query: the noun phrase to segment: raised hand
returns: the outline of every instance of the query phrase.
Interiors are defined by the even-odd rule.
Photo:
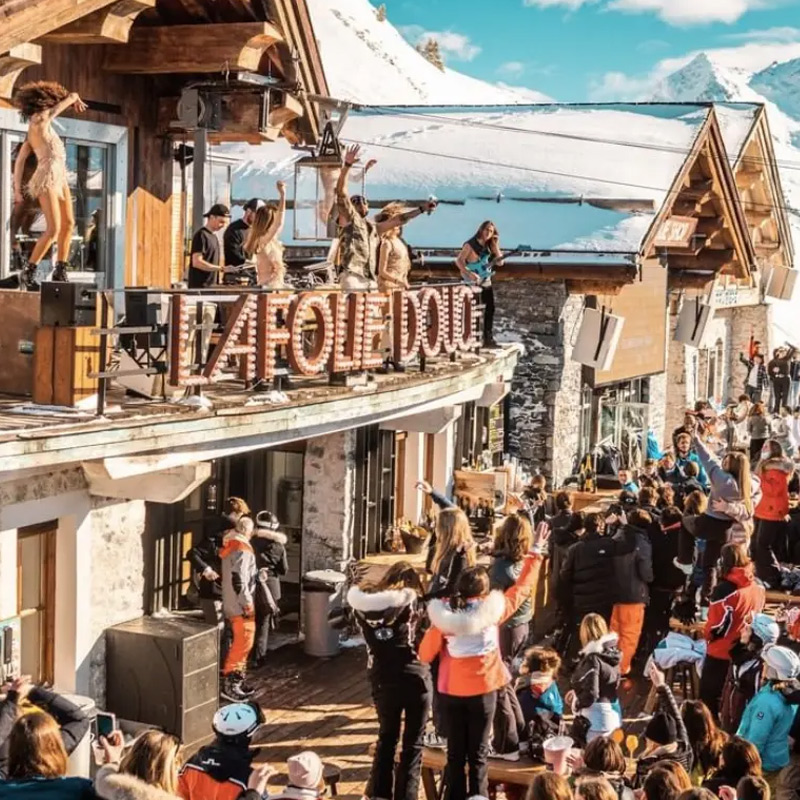
[[[425,494],[430,495],[433,491],[432,487],[430,483],[424,480],[417,481],[416,488]]]
[[[279,195],[284,195],[286,191],[286,184],[283,180],[278,180],[276,184],[276,188]]]
[[[345,153],[344,160],[345,165],[352,166],[359,161],[359,157],[361,150],[360,145],[352,145],[348,147]]]
[[[665,675],[664,674],[653,661],[650,665],[648,672],[648,676],[652,683],[656,688],[666,685]]]
[[[533,548],[540,549],[545,549],[551,535],[551,530],[550,525],[546,522],[540,522],[536,527],[533,540]]]

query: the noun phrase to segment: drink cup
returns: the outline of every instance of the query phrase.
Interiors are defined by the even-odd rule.
[[[546,739],[543,744],[544,760],[556,774],[565,775],[568,773],[568,766],[567,759],[573,744],[573,739],[568,736],[556,736]]]

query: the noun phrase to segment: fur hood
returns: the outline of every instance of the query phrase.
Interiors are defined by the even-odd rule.
[[[412,604],[417,598],[416,592],[410,588],[399,590],[387,590],[373,593],[362,591],[358,586],[352,586],[347,593],[347,603],[354,610],[363,613],[379,613],[391,609],[398,609]]]
[[[104,766],[98,772],[95,779],[95,789],[99,797],[105,800],[178,800],[176,796],[167,793],[159,788],[152,786],[133,776],[117,772],[116,767],[110,766]]]
[[[587,655],[594,654],[601,655],[610,650],[618,648],[618,633],[611,632],[603,636],[599,639],[588,643],[581,651],[581,655]]]
[[[466,609],[453,611],[448,601],[438,600],[431,601],[428,606],[428,613],[432,624],[446,635],[462,636],[476,634],[488,628],[499,624],[505,612],[506,604],[504,593],[498,591],[493,591],[484,599],[473,601]]]
[[[278,531],[267,528],[256,527],[253,536],[258,538],[272,541],[285,546],[288,541],[288,536]]]

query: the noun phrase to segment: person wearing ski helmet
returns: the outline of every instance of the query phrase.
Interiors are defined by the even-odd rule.
[[[790,649],[782,646],[766,647],[763,658],[765,683],[746,708],[737,735],[750,741],[759,751],[765,775],[769,782],[772,773],[776,774],[788,764],[790,759],[789,735],[798,707],[790,702],[782,691],[788,682],[800,676],[800,657]]]
[[[765,613],[756,613],[749,624],[745,623],[739,641],[731,648],[731,662],[722,695],[720,706],[720,719],[722,728],[727,732],[733,734],[737,730],[746,706],[762,686],[763,652],[765,648],[776,644],[780,635],[780,627],[774,619]]]
[[[236,800],[247,790],[255,751],[249,748],[255,733],[266,720],[263,711],[256,703],[245,702],[226,705],[215,713],[212,723],[215,738],[212,743],[200,749],[184,766],[179,776],[178,793],[183,800]]]

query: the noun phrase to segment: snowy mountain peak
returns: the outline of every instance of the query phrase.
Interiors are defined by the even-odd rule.
[[[754,75],[750,85],[757,91],[773,102],[785,113],[796,120],[800,120],[800,58],[781,63],[775,62],[764,70]]]
[[[741,99],[741,86],[733,71],[715,62],[705,52],[701,52],[683,67],[667,77],[656,87],[652,99],[657,101],[674,102],[686,101],[705,102],[723,102]]]
[[[367,0],[307,0],[330,91],[335,98],[368,105],[518,104],[547,101],[547,96],[532,90],[497,85],[475,79],[448,68],[441,70],[429,62],[409,44],[391,22],[391,11],[388,19],[380,19],[375,7]]]

